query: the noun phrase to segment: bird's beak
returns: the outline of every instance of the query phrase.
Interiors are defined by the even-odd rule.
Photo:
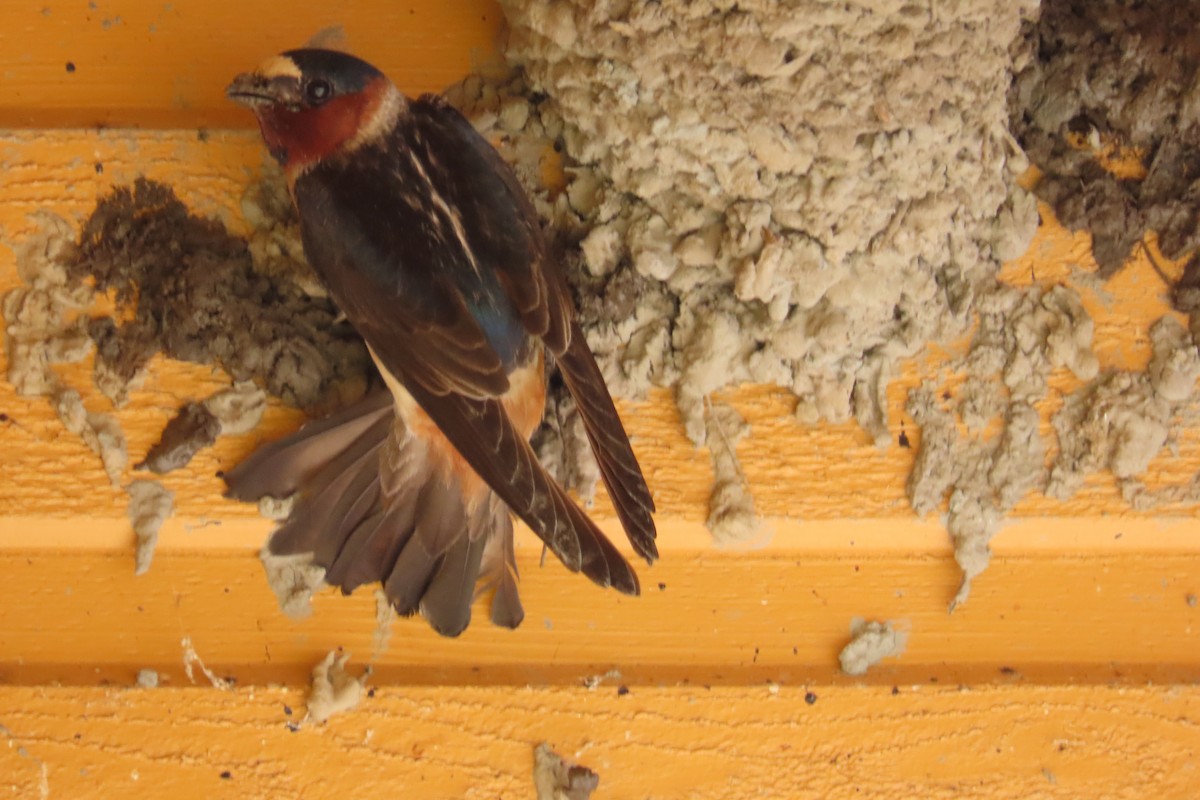
[[[298,107],[300,101],[299,80],[290,76],[265,77],[257,72],[239,74],[226,89],[226,97],[255,111],[266,106]]]

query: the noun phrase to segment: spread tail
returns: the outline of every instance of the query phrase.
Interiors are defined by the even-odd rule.
[[[312,554],[313,563],[325,569],[325,582],[348,593],[365,584],[380,582],[392,606],[403,616],[420,612],[441,635],[457,636],[469,625],[472,602],[480,591],[494,589],[491,618],[495,624],[515,628],[524,618],[517,588],[512,522],[507,506],[489,490],[466,498],[441,453],[431,451],[427,442],[409,433],[394,412],[390,392],[378,391],[335,415],[307,424],[294,434],[264,447],[226,474],[227,497],[254,502],[262,497],[295,498],[289,517],[271,535],[267,547],[273,555]]]

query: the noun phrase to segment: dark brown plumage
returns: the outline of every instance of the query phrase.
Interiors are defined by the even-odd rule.
[[[540,466],[527,441],[540,419],[544,400],[543,350],[553,355],[578,406],[610,496],[635,550],[650,562],[657,556],[651,496],[602,377],[575,320],[571,298],[548,252],[537,216],[510,169],[459,113],[437,97],[407,101],[375,69],[349,56],[322,51],[294,51],[235,81],[229,92],[255,109],[271,150],[284,163],[299,214],[306,254],[339,306],[367,343],[395,401],[392,415],[384,397],[373,397],[254,456],[228,476],[231,495],[247,499],[274,493],[298,494],[295,510],[269,543],[273,553],[312,552],[331,583],[347,590],[378,579],[400,613],[423,612],[440,632],[453,635],[466,626],[479,573],[494,587],[493,621],[514,626],[521,619],[508,509],[522,518],[566,565],[602,585],[637,594],[636,573],[601,531]]]

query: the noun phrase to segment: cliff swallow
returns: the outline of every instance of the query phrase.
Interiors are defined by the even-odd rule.
[[[653,500],[605,384],[578,324],[569,292],[547,245],[535,211],[510,168],[465,118],[438,96],[408,99],[379,70],[352,55],[318,48],[284,52],[231,82],[226,94],[255,112],[266,147],[282,166],[299,215],[305,254],[342,312],[366,342],[388,390],[261,450],[226,476],[231,497],[297,496],[294,510],[268,542],[273,554],[311,553],[330,583],[347,591],[378,579],[399,614],[422,613],[439,633],[455,636],[466,627],[481,572],[494,589],[492,621],[514,628],[524,616],[517,594],[510,511],[525,521],[568,568],[627,594],[639,593],[637,575],[611,542],[540,465],[527,441],[544,413],[544,353],[552,355],[579,409],[611,500],[635,551],[651,563],[657,556]]]

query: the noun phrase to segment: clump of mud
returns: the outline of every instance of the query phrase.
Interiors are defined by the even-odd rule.
[[[534,749],[534,759],[533,776],[537,800],[588,800],[599,786],[599,777],[597,773],[585,766],[572,763],[555,753],[548,743],[543,742]]]
[[[254,228],[250,244],[230,234],[219,222],[191,214],[169,187],[142,179],[101,199],[78,235],[71,222],[44,211],[32,216],[37,229],[13,247],[22,284],[3,297],[8,379],[20,395],[46,397],[65,427],[97,453],[113,486],[121,486],[130,459],[118,416],[87,410],[83,399],[86,393],[67,385],[53,367],[82,360],[95,351],[93,382],[116,408],[124,405],[145,375],[147,361],[160,351],[173,358],[224,367],[234,384],[199,403],[186,404],[139,466],[160,474],[180,467],[220,435],[245,433],[256,425],[265,408],[265,390],[292,404],[315,411],[353,400],[366,388],[371,369],[364,345],[350,327],[336,322],[336,312],[329,300],[310,290],[313,278],[290,244],[291,228],[276,182],[253,186],[242,204]],[[137,571],[148,569],[158,529],[172,511],[171,495],[154,482],[136,481],[128,485],[130,518],[138,535]],[[93,316],[99,292],[112,292],[118,305],[115,316]]]
[[[30,217],[38,230],[13,246],[16,267],[23,284],[4,295],[2,306],[5,324],[6,377],[17,393],[24,396],[51,396],[61,389],[61,382],[52,368],[54,364],[79,362],[92,352],[92,343],[88,336],[86,310],[93,304],[95,292],[92,287],[70,277],[69,268],[76,259],[74,230],[68,220],[43,210]]]
[[[257,426],[266,408],[266,393],[252,381],[243,381],[215,393],[201,402],[189,401],[184,404],[163,430],[158,442],[153,445],[144,458],[135,468],[163,474],[185,467],[198,452],[214,443],[221,435],[237,435],[247,433]]]
[[[566,244],[568,273],[579,294],[583,325],[610,387],[619,395],[638,399],[654,386],[673,388],[691,439],[723,460],[731,448],[713,440],[711,393],[742,382],[777,384],[793,391],[801,422],[858,420],[878,443],[886,443],[886,408],[879,402],[894,364],[932,341],[959,335],[971,321],[971,300],[1004,260],[1021,254],[1038,223],[1035,205],[1012,184],[1026,162],[1006,130],[1010,47],[1032,2],[966,1],[932,14],[918,3],[739,3],[674,0],[646,4],[502,1],[512,31],[507,56],[522,75],[509,81],[473,78],[451,92],[452,100],[515,161],[541,212]],[[721,511],[727,539],[754,536],[753,506]],[[547,187],[540,179],[553,157],[565,164],[565,182]],[[551,462],[564,451],[587,456],[557,441],[545,454]]]
[[[134,469],[145,469],[157,474],[164,474],[186,466],[198,451],[214,444],[221,432],[221,423],[203,404],[188,401],[165,427],[158,442],[150,448],[146,456]]]
[[[80,362],[92,352],[92,343],[87,334],[88,310],[95,300],[95,289],[70,275],[77,256],[73,228],[67,220],[49,212],[38,212],[31,217],[38,230],[13,246],[17,271],[24,284],[6,293],[1,304],[5,322],[6,376],[18,395],[46,397],[62,424],[97,454],[111,483],[118,487],[128,460],[126,441],[118,421],[112,415],[86,410],[81,393],[64,382],[53,367],[59,364]]]
[[[1192,315],[1190,332],[1171,316],[1162,317],[1149,332],[1154,354],[1145,372],[1103,370],[1092,351],[1093,325],[1072,286],[1015,288],[998,286],[974,298],[980,322],[968,355],[946,368],[966,381],[932,382],[910,394],[907,409],[922,427],[920,451],[907,487],[912,505],[920,515],[943,509],[964,579],[950,609],[967,599],[973,580],[989,565],[991,540],[1014,505],[1032,491],[1065,501],[1076,493],[1090,474],[1111,471],[1125,498],[1137,509],[1200,501],[1200,482],[1151,490],[1140,479],[1154,457],[1173,441],[1200,374],[1200,353],[1196,345],[1199,268],[1189,264],[1172,297],[1176,309]],[[1012,131],[1043,174],[1035,189],[1068,227],[1090,231],[1098,275],[1076,274],[1071,282],[1102,291],[1102,281],[1126,263],[1148,230],[1156,230],[1161,251],[1175,259],[1200,245],[1197,214],[1200,192],[1200,6],[1165,2],[1103,2],[1086,4],[1049,0],[1013,49],[1016,77],[1009,96]],[[1067,367],[1084,386],[1059,398],[1047,388],[1052,370]],[[1051,419],[1052,437],[1039,433],[1043,401],[1062,399]]]
[[[1104,277],[1119,269],[1148,230],[1156,231],[1162,253],[1175,260],[1200,245],[1200,54],[1200,4],[1169,0],[1076,2],[1047,0],[1036,23],[1029,24],[1017,59],[1023,62],[1010,94],[1012,129],[1032,161],[1045,173],[1035,192],[1053,206],[1064,225],[1092,233],[1096,260]],[[1122,178],[1105,169],[1104,160],[1122,153],[1142,161],[1145,176]]]
[[[906,486],[912,507],[920,515],[936,512],[947,502],[946,524],[964,577],[950,609],[967,600],[973,579],[986,569],[990,560],[989,544],[1004,517],[1027,493],[1046,488],[1045,460],[1049,445],[1039,433],[1040,414],[1036,406],[1047,396],[1049,376],[1056,368],[1067,367],[1082,381],[1093,380],[1100,368],[1092,349],[1094,326],[1075,291],[1065,286],[1017,288],[998,284],[977,297],[978,326],[966,356],[945,366],[948,374],[968,376],[956,389],[932,380],[909,393],[906,409],[921,428],[920,447]],[[1060,436],[1060,449],[1068,449],[1073,430]],[[992,426],[1000,427],[999,436],[991,433]],[[1092,468],[1108,466],[1097,461]]]
[[[942,380],[931,379],[909,394],[906,409],[921,428],[920,447],[906,487],[913,509],[922,515],[946,510],[946,523],[964,579],[950,606],[951,612],[968,598],[973,582],[990,564],[990,542],[1017,503],[1035,491],[1059,500],[1069,500],[1092,474],[1110,471],[1128,503],[1143,510],[1171,503],[1200,502],[1200,478],[1189,485],[1150,491],[1140,479],[1154,458],[1177,436],[1200,375],[1200,352],[1191,333],[1173,316],[1163,316],[1148,332],[1154,350],[1146,371],[1103,370],[1092,349],[1094,325],[1073,285],[1016,287],[1000,284],[976,300],[980,321],[966,355],[943,365]],[[1067,368],[1083,385],[1065,395],[1048,388],[1054,370]],[[1042,410],[1050,399],[1062,402],[1050,419],[1053,436],[1041,435]]]
[[[108,317],[94,318],[87,327],[98,349],[95,369],[98,386],[117,404],[143,373],[146,363],[157,352],[188,362],[221,365],[235,381],[259,380],[269,392],[292,405],[308,408],[345,403],[365,388],[369,361],[364,345],[348,326],[335,324],[336,311],[328,300],[312,297],[295,284],[258,271],[246,242],[230,234],[219,221],[193,215],[167,185],[140,179],[130,187],[119,187],[100,201],[82,229],[71,277],[93,279],[99,291],[114,291],[123,323]]]
[[[1166,320],[1155,329],[1155,359],[1146,374],[1104,371],[1092,350],[1093,324],[1071,286],[1008,287],[996,281],[997,265],[1023,254],[1039,222],[1035,200],[1013,184],[1029,162],[1008,129],[1010,117],[1049,176],[1038,188],[1070,225],[1081,216],[1108,226],[1095,242],[1102,267],[1123,262],[1147,225],[1158,228],[1171,256],[1193,245],[1193,154],[1196,41],[1172,50],[1199,11],[1174,7],[1154,19],[1146,4],[1051,5],[1038,22],[1032,3],[964,2],[935,13],[913,2],[778,5],[764,2],[502,2],[513,31],[507,57],[522,73],[504,80],[469,79],[450,93],[454,101],[507,153],[561,243],[588,339],[615,394],[640,398],[653,385],[673,388],[691,440],[710,449],[718,479],[709,524],[723,540],[753,537],[755,514],[732,447],[744,427],[709,397],[723,386],[749,381],[787,386],[795,395],[801,422],[857,420],[882,446],[887,440],[886,388],[896,361],[978,325],[969,352],[911,395],[906,410],[922,428],[920,450],[907,490],[918,514],[944,511],[964,579],[950,608],[963,601],[990,558],[989,542],[1010,510],[1032,492],[1068,497],[1086,474],[1109,469],[1138,507],[1179,498],[1148,492],[1136,478],[1167,440],[1181,403],[1193,393],[1197,367],[1192,340]],[[571,460],[589,458],[572,416],[560,413],[562,424],[543,433],[541,456],[567,478],[580,473]],[[1098,141],[1145,150],[1148,170],[1144,182],[1120,182],[1085,145]],[[1051,374],[1064,367],[1084,383],[1053,420],[1054,437],[1039,432]],[[1177,308],[1200,310],[1200,266],[1177,289]],[[546,186],[547,161],[564,163],[563,182]],[[1121,202],[1094,201],[1092,184]]]
[[[145,574],[149,570],[157,543],[160,530],[167,519],[174,514],[174,494],[156,481],[138,480],[131,483],[127,490],[130,498],[127,513],[136,537],[135,554],[135,575]]]
[[[345,671],[350,655],[338,649],[330,651],[313,669],[305,720],[317,724],[323,724],[333,716],[351,711],[360,704],[365,684],[371,673],[370,666],[358,678]]]
[[[884,659],[898,657],[903,653],[908,641],[908,632],[905,625],[899,626],[892,622],[867,621],[861,618],[855,618],[850,625],[851,640],[845,645],[839,655],[839,662],[842,672],[847,675],[858,676],[865,675],[870,668]]]

